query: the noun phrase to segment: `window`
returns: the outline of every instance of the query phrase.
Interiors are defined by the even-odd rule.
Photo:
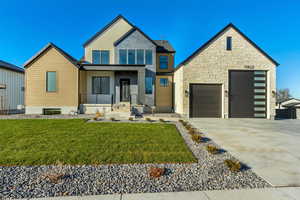
[[[119,64],[127,64],[127,50],[125,49],[120,49],[119,52]]]
[[[56,72],[46,72],[46,91],[49,92],[56,92]]]
[[[109,64],[109,51],[107,50],[93,50],[92,53],[92,60],[93,64]]]
[[[109,64],[109,51],[105,50],[101,50],[103,51],[100,51],[101,59],[100,60],[100,64]]]
[[[231,49],[232,51],[232,37],[227,37],[227,39],[226,44],[227,42],[226,46],[226,50],[230,51]]]
[[[144,50],[142,49],[138,49],[137,52],[137,64],[144,64],[145,63],[144,60]]]
[[[148,65],[152,65],[152,50],[146,50],[146,64]]]
[[[160,86],[163,87],[168,87],[169,83],[167,78],[160,78]]]
[[[135,50],[129,49],[128,52],[128,64],[135,64]]]
[[[110,78],[108,77],[92,77],[92,94],[109,94],[110,88]]]
[[[100,51],[98,50],[93,50],[92,53],[92,63],[95,64],[100,64]]]
[[[145,93],[148,94],[152,94],[152,77],[146,77],[145,80]]]
[[[168,56],[159,56],[159,65],[160,69],[168,69]]]

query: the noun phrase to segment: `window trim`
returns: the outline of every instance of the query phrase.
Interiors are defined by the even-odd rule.
[[[57,93],[58,91],[58,75],[57,71],[46,71],[46,92],[49,93]],[[48,72],[55,72],[55,91],[48,91]]]
[[[92,78],[92,85],[91,83],[92,89],[91,87],[92,91],[92,95],[108,95],[111,94],[110,89],[111,89],[110,84],[110,76],[94,76],[90,77]],[[107,94],[105,93],[101,93],[101,90],[100,93],[95,93],[94,90],[94,79],[96,78],[108,78],[108,92]],[[101,87],[101,86],[100,84],[100,89]],[[101,82],[99,83],[101,84]]]

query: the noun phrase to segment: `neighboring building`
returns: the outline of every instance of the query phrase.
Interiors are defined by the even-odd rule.
[[[276,92],[276,68],[279,64],[268,55],[238,29],[233,24],[229,24],[179,65],[174,72],[175,94],[175,112],[188,117],[206,117],[229,118],[239,117],[242,118],[264,118],[273,119],[275,116]]]
[[[84,45],[84,55],[82,59],[78,61],[58,47],[51,43],[49,44],[28,61],[24,64],[25,70],[25,82],[26,87],[25,98],[26,114],[42,114],[49,111],[59,112],[63,114],[68,114],[79,109],[83,113],[93,113],[104,110],[111,111],[124,106],[130,106],[143,111],[148,111],[153,108],[160,112],[171,112],[173,109],[173,83],[174,57],[175,51],[168,41],[153,40],[137,27],[120,15],[91,38]]]
[[[24,71],[23,69],[9,63],[0,60],[0,114],[11,113],[16,113],[22,111],[20,110],[24,103]]]
[[[300,101],[299,99],[291,98],[290,99],[280,102],[278,102],[278,109],[276,109],[276,117],[282,119],[300,119]]]

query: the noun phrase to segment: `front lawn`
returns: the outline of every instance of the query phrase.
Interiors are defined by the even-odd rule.
[[[173,163],[178,162],[182,163],[191,162],[196,162],[196,159],[190,151],[174,125],[170,124],[130,123],[85,123],[84,120],[78,119],[58,120],[35,119],[31,120],[0,120],[0,166],[15,165],[47,165],[60,163],[67,164],[99,164],[122,163]]]

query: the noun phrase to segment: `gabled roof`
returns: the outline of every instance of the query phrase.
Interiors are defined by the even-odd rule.
[[[172,46],[169,41],[165,40],[155,40],[153,41],[157,44],[158,48],[157,46],[157,52],[160,53],[174,53],[176,52],[174,48]]]
[[[228,28],[232,28],[236,31],[246,40],[260,52],[265,56],[273,63],[277,66],[279,66],[279,63],[277,62],[270,56],[265,52],[257,45],[244,34],[234,25],[231,23],[230,23],[226,26],[214,36],[209,40],[205,43],[199,48],[191,55],[182,62],[176,67],[175,71],[179,69],[180,67],[188,62],[197,55],[209,45],[217,38],[225,32]]]
[[[54,48],[60,53],[76,67],[80,68],[79,67],[81,66],[78,65],[78,61],[70,55],[54,44],[53,43],[49,43],[37,53],[34,56],[24,63],[24,68],[25,68],[32,63],[37,59],[45,52],[49,49],[52,48]]]
[[[140,32],[140,33],[152,43],[156,46],[158,45],[150,38],[150,37],[145,34],[142,30],[135,26],[134,25],[132,29],[131,29],[120,38],[118,40],[114,42],[114,46],[117,46],[119,44],[125,39],[129,36],[136,31]]]
[[[121,15],[119,15],[108,24],[99,31],[93,36],[82,45],[85,47],[89,44],[96,38],[104,32],[116,22],[120,19],[122,19],[127,22],[127,23],[133,27],[136,27],[130,23],[126,18]]]
[[[0,61],[0,68],[4,68],[9,70],[17,72],[24,73],[24,69],[22,68],[20,68],[14,65],[1,60]]]

